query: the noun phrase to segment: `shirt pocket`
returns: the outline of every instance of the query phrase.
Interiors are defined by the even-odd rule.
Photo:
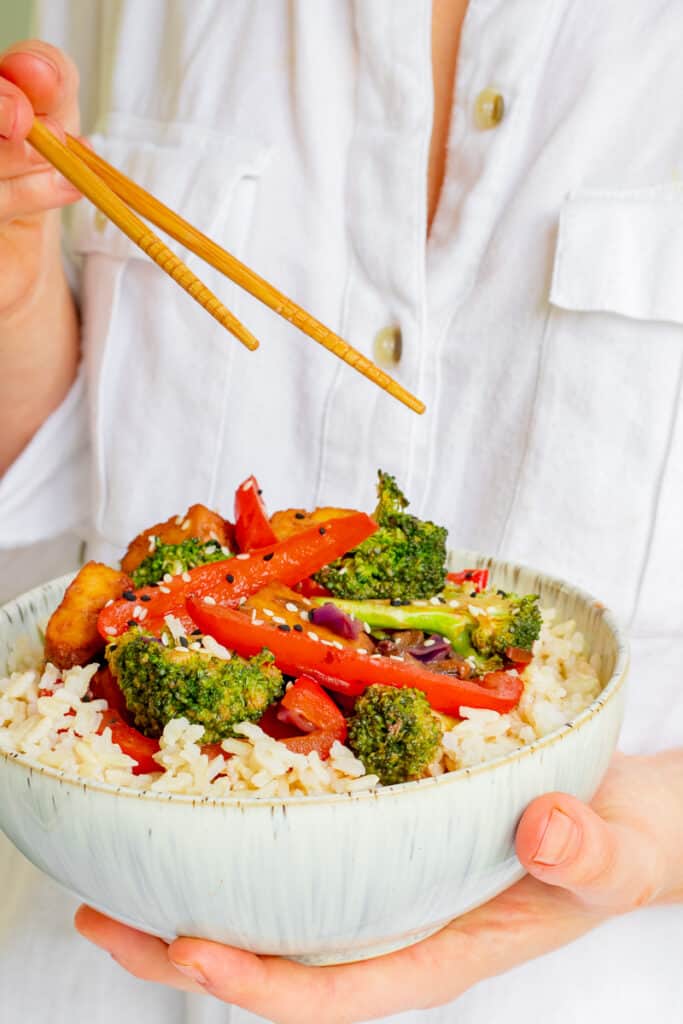
[[[546,567],[596,593],[637,631],[663,634],[679,631],[683,620],[683,599],[674,582],[683,570],[683,547],[678,526],[683,495],[683,425],[680,420],[683,356],[683,189],[675,185],[643,189],[580,192],[567,198],[561,213],[536,395],[527,447],[503,544],[512,557]],[[643,600],[645,586],[659,593],[655,604]]]
[[[74,255],[81,263],[82,338],[91,405],[95,531],[99,538],[120,549],[140,528],[184,510],[192,501],[215,502],[219,456],[227,412],[226,399],[231,375],[248,373],[248,352],[90,203],[83,201],[74,208],[69,236]],[[260,177],[269,155],[268,148],[250,140],[214,135],[186,125],[166,125],[116,117],[107,134],[92,137],[93,148],[112,164],[239,258],[245,256]],[[225,277],[159,232],[160,236],[239,319],[243,293]]]

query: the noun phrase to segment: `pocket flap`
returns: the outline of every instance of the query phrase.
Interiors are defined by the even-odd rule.
[[[202,231],[229,247],[230,239],[216,236],[223,224],[223,213],[228,207],[236,184],[243,178],[259,176],[268,155],[268,148],[254,141],[203,133],[198,135],[195,129],[182,142],[166,131],[161,141],[136,139],[134,130],[124,138],[114,135],[93,135],[90,140],[95,151],[108,162]],[[89,201],[85,200],[72,207],[69,236],[74,253],[103,253],[116,259],[147,258],[143,252]],[[172,241],[172,246],[182,259],[187,259],[187,252]],[[160,231],[160,237],[167,242],[167,236]]]
[[[611,312],[642,320],[683,322],[683,185],[669,185],[618,191],[608,190],[582,191],[569,196],[561,212],[550,299],[553,304],[569,310]]]

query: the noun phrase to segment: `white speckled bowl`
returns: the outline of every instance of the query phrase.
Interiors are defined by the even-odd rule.
[[[604,774],[616,743],[622,715],[628,660],[626,646],[611,616],[599,602],[571,586],[522,567],[462,552],[452,556],[452,568],[476,565],[491,567],[493,583],[506,590],[540,593],[543,606],[556,608],[560,619],[574,618],[593,652],[599,652],[604,690],[595,702],[568,725],[522,749],[482,765],[427,780],[364,793],[276,800],[225,798],[221,800],[134,792],[99,783],[80,783],[20,757],[0,753],[0,827],[29,860],[89,904],[129,924],[168,939],[177,935],[202,936],[262,953],[278,954],[316,965],[362,959],[406,946],[436,931],[454,917],[493,897],[524,874],[512,846],[515,828],[523,809],[539,794],[557,789],[590,799]],[[8,650],[20,634],[37,635],[37,626],[59,602],[68,577],[42,586],[0,609],[0,674],[4,673]]]

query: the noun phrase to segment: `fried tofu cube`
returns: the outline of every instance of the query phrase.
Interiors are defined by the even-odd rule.
[[[120,598],[123,591],[133,586],[129,576],[104,564],[91,561],[84,565],[67,589],[62,601],[49,620],[46,631],[45,654],[46,660],[63,669],[89,663],[101,653],[105,645],[97,630],[98,615],[108,601]]]
[[[201,541],[215,541],[220,546],[234,550],[232,526],[217,513],[200,504],[190,506],[185,515],[174,516],[143,531],[131,542],[121,563],[122,570],[131,575],[144,560],[153,553],[155,542],[172,545],[179,544],[191,538],[196,538]]]
[[[342,518],[354,513],[354,510],[334,507],[318,507],[310,513],[303,509],[293,508],[275,512],[270,518],[270,524],[278,540],[282,541],[314,525],[329,519]]]

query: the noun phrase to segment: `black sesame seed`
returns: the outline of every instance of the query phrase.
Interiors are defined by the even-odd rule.
[[[401,606],[405,603],[404,602],[403,600],[399,598],[394,598],[390,601],[391,605],[396,607]]]
[[[189,642],[185,636],[180,636],[179,638],[179,642],[182,647],[186,648],[189,646]]]
[[[151,601],[151,596],[146,594],[144,595],[140,595],[140,600],[143,602],[147,602]]]
[[[279,624],[277,628],[281,631],[284,632],[289,632],[291,628],[288,624]]]
[[[225,578],[228,583],[233,583],[234,581],[234,575],[230,573],[228,573]]]
[[[303,626],[298,623],[293,626],[293,630],[297,632],[303,632]]]
[[[138,624],[137,620],[133,619],[129,620],[128,620],[127,624],[128,628],[133,628],[137,626]]]
[[[465,580],[471,580],[473,577],[473,573],[468,571],[469,572],[465,572],[464,577]]]
[[[320,535],[325,535],[326,531],[326,528],[322,526],[320,526],[318,531]]]
[[[202,634],[202,630],[198,628],[192,630],[190,635],[195,636],[203,635]]]
[[[475,591],[469,593],[470,598],[476,598],[477,594],[477,592]]]
[[[134,592],[130,590],[125,590],[122,595],[123,598],[128,601],[136,601],[136,596]]]
[[[152,582],[147,585],[151,588],[158,588],[159,584],[158,582]]]
[[[257,493],[259,496],[262,495],[263,492],[261,488],[257,489]]]
[[[507,595],[505,591],[500,589],[496,591],[497,595],[503,598],[507,597]]]
[[[305,513],[300,512],[296,512],[295,514],[295,518],[299,520],[304,519],[305,517]]]
[[[270,561],[273,557],[274,552],[270,552],[270,553],[264,555],[263,558],[264,561]]]

